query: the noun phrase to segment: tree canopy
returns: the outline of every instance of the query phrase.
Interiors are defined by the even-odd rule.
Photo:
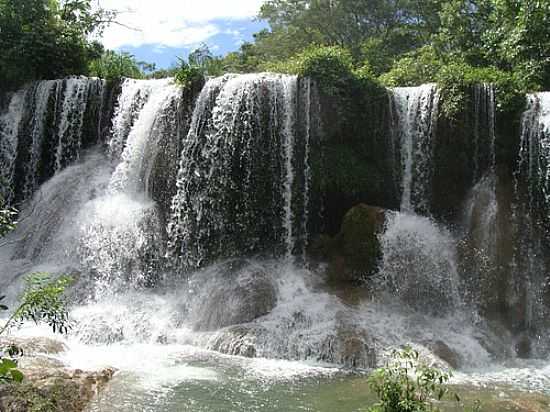
[[[87,74],[89,61],[101,55],[103,47],[99,42],[92,40],[94,34],[98,36],[104,26],[113,20],[115,13],[105,10],[92,8],[91,0],[65,0],[61,2],[56,0],[0,0],[0,67],[0,85],[4,88],[14,88],[29,80],[57,78],[75,74]]]
[[[115,21],[116,12],[92,8],[90,0],[0,0],[0,83],[14,86],[29,80],[61,77],[73,74],[90,74],[105,77],[150,77],[177,76],[179,70],[183,70],[182,79],[192,71],[210,75],[219,75],[226,72],[250,72],[271,69],[290,72],[302,55],[310,55],[313,48],[336,47],[342,50],[341,55],[351,56],[352,68],[390,85],[408,85],[437,80],[452,70],[467,70],[470,76],[490,73],[489,80],[495,77],[512,79],[521,90],[550,89],[550,0],[266,0],[257,17],[267,22],[269,27],[255,34],[254,41],[243,44],[238,51],[215,57],[205,44],[195,50],[184,63],[167,70],[158,70],[152,65],[138,61],[131,55],[104,50],[99,42],[93,41],[106,25]]]

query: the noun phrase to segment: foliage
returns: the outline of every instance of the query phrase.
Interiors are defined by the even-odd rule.
[[[62,2],[58,0],[0,0],[0,62],[0,89],[13,89],[30,80],[62,77],[74,74],[87,74],[88,61],[100,56],[103,48],[100,43],[90,40],[93,35],[100,34],[103,27],[115,18],[116,13],[103,9],[93,7],[92,0],[66,0]]]
[[[353,77],[353,67],[352,56],[346,49],[333,46],[328,47],[312,46],[303,51],[303,52],[288,60],[280,63],[268,64],[262,68],[272,71],[293,74],[310,77],[318,81],[321,87],[329,94],[334,93],[339,86]]]
[[[196,66],[192,66],[182,59],[180,59],[180,63],[174,76],[176,83],[182,86],[187,87],[203,78],[203,72],[201,68]]]
[[[523,109],[525,104],[525,93],[534,86],[530,86],[525,83],[525,79],[520,78],[517,74],[508,73],[493,67],[476,68],[463,63],[457,63],[442,66],[437,75],[436,79],[441,91],[442,97],[442,111],[445,116],[452,120],[465,104],[468,89],[477,84],[485,83],[494,85],[496,95],[497,111],[507,113],[515,113]]]
[[[17,215],[17,211],[12,208],[0,208],[0,237],[4,236],[15,228],[16,223],[15,219]]]
[[[434,412],[441,411],[434,404],[447,398],[452,398],[460,403],[459,395],[450,392],[446,385],[450,378],[451,374],[427,365],[421,361],[418,352],[407,347],[400,351],[396,350],[392,351],[392,358],[385,367],[374,371],[369,378],[369,385],[378,396],[379,402],[368,410],[372,412]],[[475,406],[474,410],[478,410],[479,406]]]
[[[25,277],[25,289],[18,306],[0,329],[0,337],[4,334],[13,326],[31,320],[37,323],[41,322],[49,325],[56,333],[67,333],[69,326],[68,313],[63,295],[66,287],[71,283],[69,277],[63,277],[53,280],[47,274],[37,273]],[[0,382],[12,381],[19,382],[23,381],[23,375],[17,368],[17,358],[23,354],[20,348],[13,345],[3,349],[4,354],[0,352]],[[0,304],[0,311],[8,310],[7,306]],[[6,297],[1,296],[0,301]]]
[[[65,300],[63,296],[66,287],[70,284],[71,278],[64,276],[52,280],[48,274],[44,273],[35,273],[25,277],[25,288],[18,307],[13,312],[9,319],[0,330],[0,336],[11,327],[13,323],[18,324],[28,321],[47,323],[52,328],[53,332],[66,333],[69,327],[68,314]]]
[[[144,77],[141,67],[148,65],[145,63],[136,61],[135,57],[129,53],[107,50],[98,58],[91,61],[88,68],[90,75],[109,80],[118,79],[124,77],[140,79]]]
[[[443,64],[439,58],[435,50],[432,46],[424,46],[424,47],[406,54],[394,63],[389,71],[380,76],[380,81],[384,84],[390,87],[405,86],[416,86],[428,82],[432,82],[436,80],[439,71]]]

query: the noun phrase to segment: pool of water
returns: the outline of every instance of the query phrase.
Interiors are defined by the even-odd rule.
[[[160,345],[156,344],[92,346],[69,342],[70,349],[60,357],[74,368],[95,369],[104,366],[112,366],[119,369],[111,383],[90,405],[89,412],[128,412],[133,411],[156,412],[171,412],[190,411],[203,412],[236,411],[314,411],[323,412],[346,411],[364,411],[377,400],[367,384],[367,371],[352,371],[328,365],[281,360],[247,358],[225,355],[186,345]],[[532,362],[521,365],[502,365],[481,371],[456,372],[452,382],[466,405],[472,405],[477,398],[482,401],[484,411],[519,410],[550,411],[550,366],[543,367],[543,362]],[[464,407],[450,403],[441,405],[445,411],[462,411]],[[526,410],[516,405],[528,405]]]

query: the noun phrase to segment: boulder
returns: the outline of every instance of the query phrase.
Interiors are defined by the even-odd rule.
[[[26,356],[40,354],[55,355],[66,351],[67,347],[63,342],[53,339],[45,337],[32,337],[26,338],[10,337],[0,338],[0,347],[12,346],[16,346],[20,348]]]
[[[332,240],[326,236],[319,238],[312,246],[313,255],[327,259],[329,263],[327,271],[330,280],[337,282],[359,282],[376,273],[381,257],[381,249],[378,235],[383,232],[385,224],[385,213],[384,209],[363,204],[359,204],[348,211],[343,220],[340,231]]]
[[[9,337],[2,340],[1,345],[14,344],[22,348],[24,354],[19,360],[19,369],[24,375],[23,383],[5,383],[0,385],[0,411],[13,412],[41,411],[48,412],[79,412],[84,410],[92,399],[112,378],[115,372],[114,368],[107,368],[97,371],[84,371],[77,369],[70,369],[59,360],[51,356],[66,351],[66,346],[61,342],[46,337],[18,338]]]
[[[348,330],[340,329],[333,335],[328,336],[323,342],[320,349],[319,360],[330,363],[338,364],[350,368],[370,369],[376,367],[376,354],[373,342],[364,331],[353,329]]]
[[[452,349],[444,342],[439,340],[425,342],[424,344],[432,353],[440,359],[447,363],[452,369],[457,369],[461,366],[462,362],[460,355]]]
[[[235,325],[224,329],[214,335],[207,345],[209,349],[222,353],[235,356],[240,356],[252,358],[256,356],[257,352],[256,343],[258,336],[265,332],[261,326],[251,325]]]
[[[229,272],[223,277],[212,279],[201,288],[202,292],[197,298],[193,309],[194,317],[194,329],[198,331],[213,331],[227,326],[247,323],[267,314],[275,307],[277,299],[276,287],[267,273],[260,267],[248,265],[236,271]]]

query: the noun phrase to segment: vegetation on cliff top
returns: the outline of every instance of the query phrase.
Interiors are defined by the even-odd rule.
[[[154,65],[136,61],[131,55],[104,50],[100,44],[91,40],[91,34],[100,34],[105,25],[116,22],[116,11],[93,8],[91,0],[0,0],[0,48],[5,51],[0,58],[0,78],[5,85],[19,85],[24,81],[78,74],[115,78],[123,76],[137,78],[175,76],[184,84],[190,75],[218,75],[229,72],[251,72],[267,70],[311,75],[323,79],[328,92],[348,77],[371,86],[378,83],[391,86],[408,86],[437,81],[448,94],[458,94],[443,108],[451,114],[464,97],[463,86],[481,82],[495,82],[500,111],[513,111],[522,103],[517,97],[525,92],[550,88],[550,3],[546,1],[453,0],[444,2],[433,0],[419,2],[385,0],[373,2],[350,0],[267,0],[261,8],[258,17],[269,23],[269,28],[256,33],[253,42],[243,44],[238,51],[216,57],[204,44],[191,54],[187,62],[167,70],[156,70]]]

